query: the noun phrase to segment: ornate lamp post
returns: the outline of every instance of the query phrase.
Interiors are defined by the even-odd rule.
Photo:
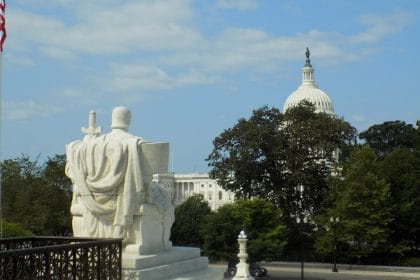
[[[336,229],[338,222],[339,224],[339,217],[330,217],[330,222],[332,226],[333,230],[333,265],[332,272],[338,272],[337,266],[336,263],[336,257],[337,239]]]
[[[303,225],[307,223],[308,222],[308,218],[304,215],[303,208],[303,201],[304,197],[303,194],[304,190],[304,186],[301,184],[297,186],[296,191],[300,192],[299,211],[296,217],[296,221],[298,225],[299,231],[300,243],[300,247],[301,267],[301,280],[304,280],[304,254],[303,233]]]
[[[234,280],[249,280],[254,279],[249,273],[249,267],[246,261],[248,254],[247,256],[246,250],[247,236],[244,231],[241,231],[238,237],[239,248],[238,259],[239,257],[239,262],[237,265],[237,269],[235,277],[231,279]]]

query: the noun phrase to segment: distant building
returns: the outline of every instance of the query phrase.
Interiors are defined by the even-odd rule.
[[[222,189],[222,187],[217,184],[216,180],[209,178],[209,173],[191,173],[187,174],[158,174],[154,176],[153,181],[166,188],[171,194],[172,200],[175,205],[178,205],[182,203],[189,197],[194,194],[202,194],[204,198],[209,204],[212,210],[216,210],[221,206],[234,201],[234,193]]]
[[[202,194],[204,198],[209,204],[212,210],[217,210],[220,206],[234,202],[234,193],[224,190],[217,184],[216,180],[209,178],[209,174],[205,173],[190,173],[188,174],[161,174],[154,176],[153,181],[165,187],[170,191],[172,199],[175,205],[179,205],[193,194]],[[335,116],[332,102],[328,95],[324,92],[315,84],[314,75],[314,70],[310,62],[310,57],[309,49],[306,50],[306,61],[302,69],[302,84],[287,98],[283,108],[283,112],[290,108],[298,105],[301,101],[306,100],[312,103],[315,107],[315,112],[323,112]],[[338,155],[338,149],[335,153]]]

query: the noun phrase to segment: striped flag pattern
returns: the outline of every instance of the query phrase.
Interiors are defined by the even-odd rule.
[[[7,37],[6,30],[5,26],[6,26],[5,12],[6,6],[5,0],[1,0],[0,3],[0,30],[1,34],[0,41],[0,52],[3,52],[3,45],[6,38]]]

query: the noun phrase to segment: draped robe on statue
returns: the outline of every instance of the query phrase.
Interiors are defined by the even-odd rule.
[[[122,131],[117,130],[99,137],[86,136],[83,141],[76,141],[67,145],[67,160],[66,173],[72,180],[74,184],[71,212],[74,216],[73,225],[75,235],[82,236],[129,239],[129,228],[133,223],[133,218],[140,205],[149,201],[149,191],[145,187],[142,177],[142,169],[139,149],[143,139]]]

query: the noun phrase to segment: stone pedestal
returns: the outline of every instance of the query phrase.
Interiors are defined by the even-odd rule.
[[[124,251],[122,258],[123,280],[158,280],[181,279],[213,279],[215,280],[223,278],[223,272],[208,269],[208,258],[200,256],[200,248],[176,247],[172,247],[171,249],[157,254],[147,255],[140,255]],[[188,274],[190,275],[187,277],[182,275]]]

